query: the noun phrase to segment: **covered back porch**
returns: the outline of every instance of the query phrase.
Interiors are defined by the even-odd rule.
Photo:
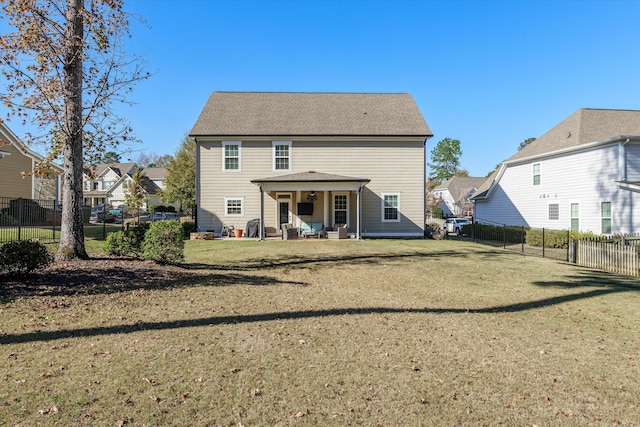
[[[268,236],[282,235],[283,225],[295,228],[302,237],[312,235],[323,238],[324,230],[346,224],[346,233],[358,239],[362,239],[362,188],[371,181],[365,178],[357,178],[311,171],[251,180],[260,189],[260,240]],[[270,208],[275,205],[275,209]]]

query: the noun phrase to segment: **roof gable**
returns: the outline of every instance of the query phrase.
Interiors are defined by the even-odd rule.
[[[527,157],[538,156],[564,149],[569,149],[590,143],[604,141],[620,136],[640,136],[640,110],[611,110],[582,108],[578,110],[506,161],[522,159]]]
[[[430,137],[432,133],[410,94],[334,93],[245,92],[213,92],[191,131],[190,136],[273,135],[330,135],[353,136],[363,135],[372,136],[415,136]]]

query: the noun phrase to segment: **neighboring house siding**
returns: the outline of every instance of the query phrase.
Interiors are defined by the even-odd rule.
[[[476,202],[476,220],[489,220],[511,225],[522,225],[539,228],[562,229],[571,229],[571,203],[579,203],[579,230],[601,233],[601,215],[600,210],[602,202],[612,202],[612,233],[625,233],[640,230],[638,219],[632,220],[631,209],[635,206],[640,206],[640,194],[620,189],[618,183],[618,160],[622,146],[617,143],[584,151],[507,167],[498,184],[489,202],[480,200]],[[533,185],[533,163],[540,164],[541,185]],[[559,220],[549,220],[549,204],[559,204]]]
[[[12,155],[0,159],[0,197],[29,198],[33,198],[32,187],[32,176],[22,176],[20,172],[31,172],[33,163],[31,158],[23,154],[16,148],[12,145],[6,144],[1,146],[2,150]]]
[[[230,139],[198,138],[199,174],[199,195],[198,224],[200,229],[220,230],[223,223],[243,228],[248,220],[260,218],[260,194],[258,186],[251,183],[252,179],[279,175],[273,169],[272,141],[292,141],[291,154],[291,170],[282,173],[313,171],[370,179],[363,192],[363,235],[422,235],[424,214],[424,140],[416,138],[407,138],[401,141],[393,141],[383,138],[368,140],[356,138],[338,141],[319,138],[285,138],[268,139],[256,138],[235,139],[241,142],[241,172],[222,172],[222,142]],[[381,217],[382,193],[400,193],[401,222],[383,222]],[[277,227],[278,207],[274,194],[264,194],[265,227],[273,233]],[[244,212],[242,216],[225,216],[225,197],[244,197]],[[302,218],[306,221],[323,222],[325,194],[321,191],[315,204],[313,218]],[[357,218],[357,199],[355,194],[349,194],[349,212],[350,230],[354,229]],[[305,201],[306,192],[293,191],[291,201],[295,217],[296,202]],[[327,193],[328,204],[332,203],[331,193]]]
[[[626,160],[627,180],[630,181],[640,182],[640,144],[636,143],[634,144],[626,144]]]

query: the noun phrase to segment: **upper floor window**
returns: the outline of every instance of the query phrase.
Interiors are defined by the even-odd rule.
[[[241,141],[222,141],[223,151],[223,170],[228,171],[241,171]]]
[[[611,202],[601,202],[601,234],[611,234],[612,225],[611,222]]]
[[[533,165],[533,185],[540,185],[541,180],[540,171],[540,165],[541,164],[537,163]]]
[[[382,222],[400,222],[400,193],[382,193]]]
[[[291,153],[292,141],[273,141],[273,171],[291,171]]]

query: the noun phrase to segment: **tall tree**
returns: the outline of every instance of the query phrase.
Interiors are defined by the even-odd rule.
[[[519,144],[518,151],[519,151],[526,147],[534,141],[537,139],[535,137],[531,137],[526,139]]]
[[[167,168],[166,186],[161,195],[161,199],[165,202],[172,202],[179,201],[181,208],[185,208],[191,209],[195,207],[195,187],[196,179],[195,172],[196,164],[195,151],[196,147],[195,142],[192,138],[185,136],[180,146],[175,155],[171,160]]]
[[[455,139],[445,138],[438,142],[431,152],[430,172],[429,177],[439,180],[441,182],[453,177],[459,169],[462,152],[460,148],[460,141]]]
[[[151,153],[141,152],[135,160],[136,164],[143,167],[167,167],[170,163],[172,156],[168,154],[160,155],[154,152]]]
[[[138,211],[148,199],[148,194],[145,187],[145,178],[142,168],[136,167],[132,175],[132,180],[129,184],[125,196],[125,202],[132,211]]]
[[[103,154],[103,155],[101,159],[101,163],[120,163],[121,159],[120,155],[114,151],[108,151]]]
[[[0,39],[0,63],[4,82],[0,89],[0,100],[8,109],[7,118],[14,116],[38,125],[41,133],[30,140],[43,140],[48,143],[48,155],[45,163],[63,158],[61,231],[57,259],[87,258],[82,223],[83,162],[95,163],[106,148],[131,139],[131,127],[115,113],[112,107],[115,102],[127,102],[126,98],[135,83],[150,76],[143,69],[141,58],[126,55],[122,48],[123,37],[129,35],[129,16],[123,9],[123,0],[0,0],[3,12],[0,19],[7,19],[12,32],[4,33]]]

